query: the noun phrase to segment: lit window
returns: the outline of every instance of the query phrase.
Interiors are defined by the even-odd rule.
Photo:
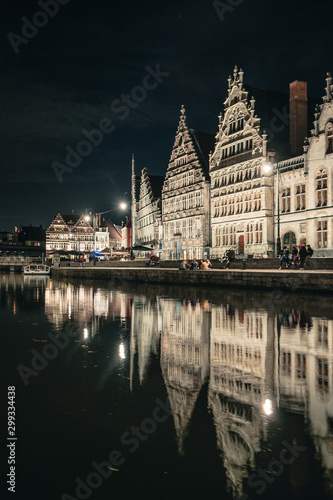
[[[327,220],[320,220],[322,221],[317,221],[317,247],[320,248],[327,248],[328,244],[327,237],[328,237],[327,232],[327,227],[328,225]]]
[[[289,187],[282,189],[281,196],[282,203],[282,207],[281,212],[283,213],[287,212],[290,212],[291,206],[291,188]]]
[[[316,179],[316,202],[317,200],[316,206],[319,207],[323,206],[327,206],[327,173],[325,169],[321,169],[318,173]]]
[[[296,186],[296,210],[304,210],[306,207],[306,185],[304,184],[300,184]]]

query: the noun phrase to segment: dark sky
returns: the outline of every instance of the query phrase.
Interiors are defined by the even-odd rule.
[[[125,1],[118,3],[107,0],[62,0],[57,13],[53,17],[36,15],[48,1],[12,0],[1,5],[0,99],[2,116],[0,136],[2,157],[1,168],[0,229],[12,230],[15,225],[28,224],[48,226],[57,212],[79,213],[91,208],[97,212],[117,207],[118,202],[129,198],[132,151],[135,155],[137,174],[146,166],[151,174],[165,174],[178,124],[180,105],[185,104],[188,125],[196,130],[216,133],[219,114],[226,96],[226,81],[235,64],[243,68],[245,85],[288,93],[290,82],[296,79],[308,81],[309,95],[323,96],[326,72],[333,71],[331,53],[331,0],[315,2],[291,0],[221,0],[218,14],[213,2],[201,0],[169,1]],[[66,165],[67,146],[76,149],[81,140],[86,140],[82,131],[97,128],[103,119],[112,120],[114,131],[102,134],[100,143],[70,172],[64,172],[60,183],[52,165],[55,161]],[[129,101],[136,107],[119,108],[121,96],[134,92],[139,101]],[[156,85],[152,77],[148,77],[147,67],[162,72]],[[118,223],[124,218],[115,210],[110,216]],[[27,30],[26,20],[38,23],[40,27]],[[148,81],[149,90],[137,89]],[[48,9],[54,9],[55,0],[51,0]]]

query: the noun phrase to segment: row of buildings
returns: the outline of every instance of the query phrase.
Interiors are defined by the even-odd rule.
[[[49,255],[55,253],[64,253],[81,254],[86,256],[95,251],[97,252],[108,251],[112,248],[116,250],[121,248],[123,244],[122,237],[122,229],[114,224],[109,220],[101,217],[101,215],[90,215],[62,214],[58,213],[50,225],[46,232],[46,254]]]
[[[294,246],[302,243],[311,244],[317,257],[333,256],[332,182],[333,164],[333,92],[332,77],[327,73],[325,93],[321,103],[315,106],[313,128],[308,132],[308,111],[314,103],[307,96],[307,83],[298,81],[290,84],[289,104],[276,93],[268,97],[257,89],[245,90],[242,71],[235,67],[233,75],[228,77],[228,89],[223,111],[218,118],[218,129],[216,135],[196,132],[188,126],[184,107],[182,106],[178,128],[166,173],[164,177],[149,175],[147,168],[143,169],[140,177],[136,177],[132,159],[132,203],[131,220],[132,224],[131,245],[144,245],[152,248],[164,259],[220,257],[231,247],[239,255],[273,256],[281,245]],[[256,107],[262,112],[263,120],[256,113]],[[259,97],[257,102],[251,91]]]

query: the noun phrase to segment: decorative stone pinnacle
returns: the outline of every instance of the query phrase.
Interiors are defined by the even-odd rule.
[[[186,121],[185,109],[184,105],[181,105],[181,111],[180,122],[184,125]]]

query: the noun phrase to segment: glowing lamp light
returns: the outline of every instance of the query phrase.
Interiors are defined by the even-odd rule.
[[[125,359],[126,357],[125,351],[125,347],[123,343],[122,342],[119,346],[119,356],[121,359]]]
[[[119,209],[125,210],[127,208],[127,204],[123,202],[121,203],[120,203],[119,207],[121,208]]]
[[[270,415],[273,413],[272,402],[271,400],[267,399],[266,399],[264,404],[263,407],[263,408],[265,415],[269,416]]]
[[[269,173],[272,169],[271,165],[267,164],[266,163],[263,167],[263,169],[266,174]]]

